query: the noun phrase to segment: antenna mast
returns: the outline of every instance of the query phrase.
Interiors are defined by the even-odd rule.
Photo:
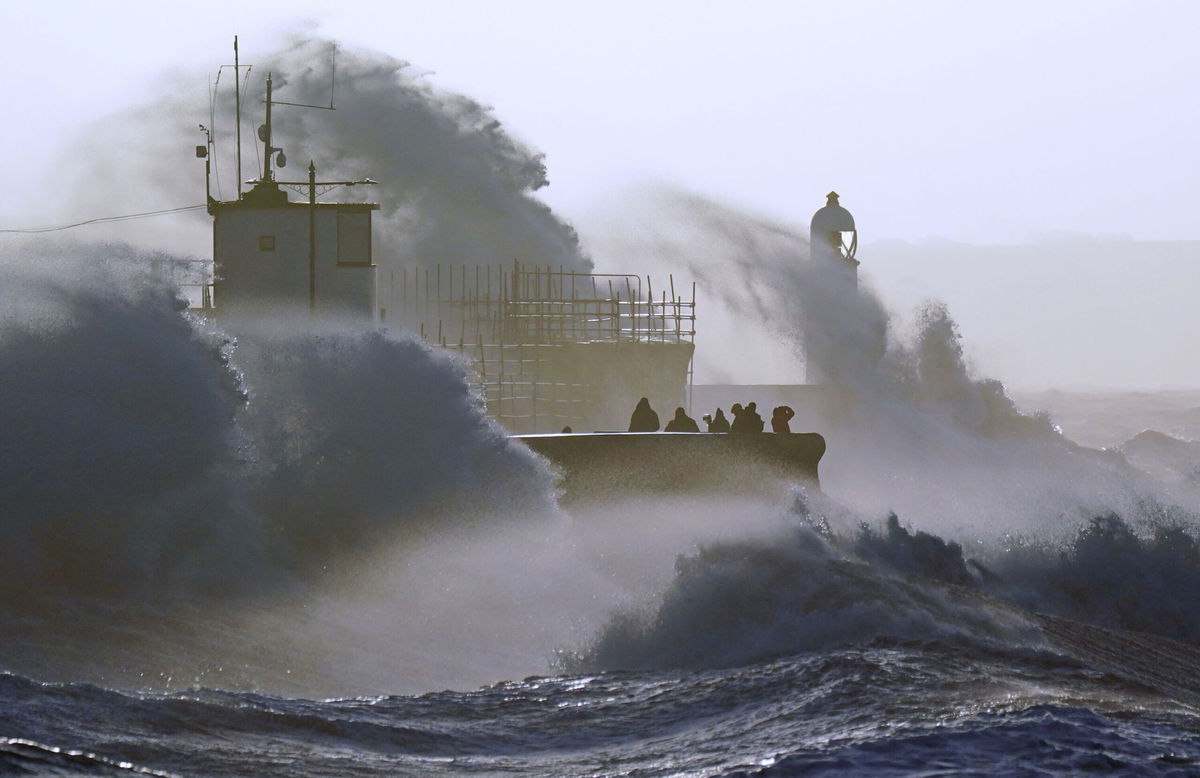
[[[273,162],[281,168],[286,167],[286,157],[282,148],[272,146],[272,105],[280,105],[327,110],[336,110],[333,105],[333,81],[335,70],[331,75],[331,100],[329,106],[322,106],[284,101],[277,101],[273,99],[273,84],[272,73],[268,71],[266,82],[265,117],[265,122],[258,130],[258,136],[264,144],[264,153],[262,182],[274,182]],[[272,158],[278,151],[278,159]]]
[[[265,123],[261,129],[261,139],[264,143],[264,155],[263,182],[273,181],[272,164],[272,156],[275,150],[272,146],[272,131],[271,122],[273,82],[271,73],[268,73],[266,81]]]
[[[235,70],[236,138],[237,184],[238,199],[241,200],[243,177],[242,173],[241,114],[240,79],[238,44],[238,38],[235,34],[233,43],[235,58],[234,66]]]

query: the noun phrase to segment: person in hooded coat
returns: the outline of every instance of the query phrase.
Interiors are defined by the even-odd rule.
[[[794,410],[785,405],[774,408],[771,423],[772,429],[775,433],[782,434],[786,434],[791,432],[789,424],[790,420],[794,417]]]
[[[740,403],[734,403],[731,407],[731,412],[734,417],[730,428],[730,432],[737,433],[750,432],[747,426],[750,420],[748,415],[743,407]]]
[[[755,402],[750,402],[744,409],[744,415],[747,419],[745,432],[752,432],[761,433],[764,428],[764,421],[761,416],[757,413]]]
[[[669,421],[664,429],[667,432],[700,432],[699,428],[696,422],[691,418],[687,416],[684,407],[677,407],[674,417]]]
[[[655,432],[659,430],[660,424],[658,415],[650,406],[648,398],[642,397],[639,401],[631,417],[628,432]]]
[[[707,424],[707,431],[711,433],[726,433],[730,432],[730,424],[721,408],[717,408],[715,415]]]

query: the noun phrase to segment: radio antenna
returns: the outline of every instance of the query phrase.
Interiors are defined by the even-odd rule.
[[[325,110],[336,110],[334,106],[334,90],[336,82],[336,44],[331,45],[331,84],[330,101],[328,106],[323,105],[305,104],[274,100],[270,102],[276,105],[284,105]]]
[[[238,38],[235,34],[233,42],[234,53],[235,85],[236,156],[237,172],[237,183],[238,199],[241,200],[243,177],[242,173],[241,114],[241,94],[238,42]]]
[[[235,148],[237,179],[237,187],[238,199],[241,200],[243,179],[242,170],[242,116],[241,95],[244,86],[240,71],[240,60],[238,40],[238,36],[235,35],[233,40],[234,60],[233,65],[223,64],[218,70],[218,84],[221,70],[232,67],[235,72]],[[253,67],[247,65],[247,79]]]
[[[336,85],[336,53],[337,49],[336,44],[334,44],[331,51],[331,83],[330,104],[329,106],[330,110],[334,110],[334,93]]]

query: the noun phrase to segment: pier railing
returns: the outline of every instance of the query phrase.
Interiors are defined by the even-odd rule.
[[[691,385],[691,356],[695,334],[695,284],[690,284],[684,297],[670,274],[658,285],[650,275],[588,273],[515,262],[508,264],[380,268],[377,285],[380,324],[412,330],[429,343],[458,353],[470,364],[473,382],[492,416],[513,432],[541,432],[596,423],[598,404],[608,400],[623,402],[629,398],[612,398],[614,385],[652,394],[651,389],[634,389],[664,383],[686,391]],[[194,313],[208,314],[219,306],[211,261],[207,266],[181,266],[170,270]],[[677,390],[662,390],[673,402],[685,402]],[[663,382],[657,377],[666,372],[679,377]],[[597,375],[609,383],[600,387]]]
[[[677,292],[672,275],[657,289],[650,276],[586,273],[545,266],[526,266],[516,261],[510,265],[439,265],[429,268],[398,268],[380,280],[381,311],[385,320],[397,320],[421,333],[429,341],[439,345],[551,343],[562,342],[692,342],[695,335],[695,284],[691,285],[687,298]]]
[[[654,369],[659,352],[622,349],[627,343],[686,349],[686,371],[679,374],[680,391],[691,385],[690,357],[695,334],[695,284],[689,285],[687,297],[679,292],[671,275],[657,285],[650,275],[588,273],[515,262],[508,264],[471,266],[446,264],[419,268],[395,268],[379,279],[381,317],[387,324],[398,323],[420,334],[427,342],[461,354],[471,362],[476,385],[491,415],[513,432],[555,431],[595,422],[602,388],[593,384],[596,374],[623,376],[620,386],[645,386],[644,374]],[[617,348],[595,347],[613,343]]]

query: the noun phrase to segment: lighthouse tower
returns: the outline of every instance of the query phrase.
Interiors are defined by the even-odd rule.
[[[850,212],[840,205],[838,193],[831,191],[827,196],[827,204],[813,214],[810,226],[810,259],[819,266],[831,269],[837,279],[852,289],[857,289],[857,270],[860,262],[854,257],[857,250],[857,232],[854,219]]]
[[[827,196],[827,204],[813,214],[810,227],[810,259],[814,288],[807,298],[804,319],[805,380],[812,385],[829,385],[835,382],[842,356],[839,352],[839,330],[847,324],[846,317],[854,310],[858,291],[857,232],[853,216],[839,202],[839,194],[831,191]]]

